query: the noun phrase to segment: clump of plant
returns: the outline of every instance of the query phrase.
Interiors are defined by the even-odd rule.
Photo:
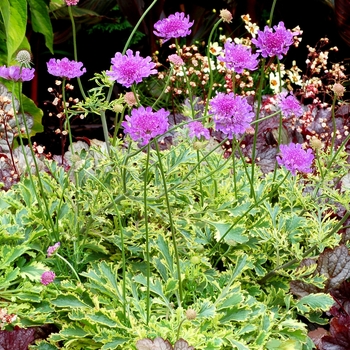
[[[176,13],[156,22],[154,34],[164,42],[171,40],[174,51],[159,71],[160,62],[129,49],[130,38],[122,52],[117,52],[111,60],[111,69],[94,76],[97,87],[85,93],[79,77],[86,73],[83,63],[78,61],[74,39],[74,60],[53,58],[47,64],[48,72],[62,81],[54,99],[61,122],[59,129],[70,146],[57,162],[54,157],[39,158],[29,138],[28,156],[20,133],[18,138],[27,165],[19,182],[1,195],[0,239],[3,244],[0,265],[2,306],[17,317],[14,324],[25,328],[49,323],[56,327],[47,339],[34,342],[32,349],[190,349],[313,349],[306,321],[321,324],[326,322],[323,312],[332,306],[333,298],[327,294],[327,267],[322,263],[344,246],[337,247],[349,216],[350,199],[344,180],[349,172],[346,149],[349,134],[340,139],[331,135],[332,141],[322,148],[324,139],[296,133],[296,127],[310,111],[293,92],[283,89],[282,75],[280,62],[291,47],[299,42],[300,29],[288,30],[283,22],[259,30],[247,16],[242,16],[250,34],[243,40],[225,40],[221,49],[210,41],[220,22],[232,20],[232,13],[222,10],[209,38],[206,55],[197,54],[195,49],[179,44],[190,33],[194,22],[183,13]],[[92,140],[73,142],[71,123],[72,119],[92,113],[101,117],[105,139],[103,143]],[[66,93],[72,79],[77,79],[83,101],[68,101]],[[115,132],[110,136],[106,114],[115,113]],[[113,101],[112,90],[116,82],[127,90]],[[151,76],[162,76],[155,93],[146,93],[152,85]],[[274,72],[279,75],[279,89],[266,80]],[[299,266],[302,260],[317,256],[317,262]],[[311,293],[299,294],[293,289],[308,286]],[[334,136],[336,132],[334,102],[331,108]],[[69,14],[78,1],[66,0]],[[338,275],[348,276],[346,263]],[[340,89],[334,89],[334,101],[338,101]],[[17,124],[21,114],[17,109],[13,114]],[[21,82],[6,76],[21,88]],[[2,71],[7,73],[14,68],[6,67]],[[214,49],[222,54],[212,56]]]

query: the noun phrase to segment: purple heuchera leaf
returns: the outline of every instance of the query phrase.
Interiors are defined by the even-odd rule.
[[[35,340],[35,332],[36,332],[35,328],[30,328],[24,329],[16,327],[11,331],[4,330],[0,331],[0,342],[1,350],[27,350],[29,345]]]
[[[321,338],[321,344],[319,347],[320,350],[350,350],[350,330],[349,323],[347,324],[342,323],[338,318],[334,317],[330,323],[330,332],[329,330],[330,335],[326,335]]]
[[[344,245],[341,245],[333,249],[329,248],[324,250],[320,255],[318,259],[318,266],[316,270],[319,273],[328,277],[329,279],[326,284],[325,288],[326,292],[332,289],[336,289],[346,280],[350,277],[350,257],[348,248]]]

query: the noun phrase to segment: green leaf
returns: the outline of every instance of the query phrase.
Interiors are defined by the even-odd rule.
[[[129,340],[127,339],[121,338],[117,338],[112,341],[107,343],[101,347],[101,350],[113,350],[117,348],[117,346],[123,344]]]
[[[239,225],[231,227],[233,225],[229,223],[211,222],[207,222],[212,225],[216,228],[217,231],[215,235],[215,239],[218,241],[224,239],[225,242],[231,244],[240,243],[244,243],[248,241],[250,239],[246,236],[241,235],[246,231],[244,227]]]
[[[0,9],[5,29],[7,44],[7,65],[9,65],[13,54],[14,54],[19,47],[23,40],[25,36],[27,21],[27,0],[2,0],[1,3]]]
[[[35,32],[43,34],[45,38],[45,42],[46,46],[50,51],[53,55],[53,31],[48,9],[48,8],[44,0],[28,0],[29,7],[30,7],[32,27]]]
[[[22,106],[25,113],[27,113],[32,116],[33,120],[33,125],[30,132],[30,136],[34,136],[37,133],[43,132],[44,129],[42,123],[43,111],[39,108],[36,105],[33,100],[24,95],[22,95]]]
[[[83,308],[87,307],[90,308],[89,305],[84,302],[78,298],[74,295],[69,293],[70,294],[62,295],[58,296],[56,299],[51,301],[51,303],[55,306],[63,308]]]
[[[2,246],[0,250],[0,269],[3,269],[8,266],[20,256],[26,252],[29,248],[25,246],[10,247]]]
[[[322,293],[317,293],[315,294],[311,294],[306,296],[302,298],[297,302],[296,307],[300,310],[308,310],[308,306],[312,311],[321,310],[327,311],[334,303],[334,299],[329,295]]]
[[[108,327],[115,327],[119,324],[117,322],[111,319],[105,315],[101,312],[97,312],[94,314],[90,314],[86,315],[86,317],[97,323],[99,323]]]
[[[197,317],[212,317],[216,314],[216,310],[215,306],[208,301],[204,301],[202,305],[201,304],[201,308],[198,313]]]
[[[23,278],[27,278],[31,281],[39,281],[42,274],[46,269],[44,265],[40,262],[33,261],[28,265],[21,267],[20,272],[20,276]]]

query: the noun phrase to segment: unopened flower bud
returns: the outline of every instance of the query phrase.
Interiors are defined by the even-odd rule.
[[[114,104],[113,108],[114,112],[119,113],[121,113],[123,110],[123,105],[118,103],[116,104]]]
[[[221,11],[220,9],[220,17],[222,18],[223,22],[231,23],[233,17],[232,16],[231,12],[226,9],[222,9]]]
[[[314,136],[310,139],[310,146],[315,150],[319,150],[323,148],[323,145],[321,140]]]
[[[196,318],[197,314],[195,310],[191,309],[187,309],[185,313],[187,319],[190,320],[194,320]]]
[[[344,86],[339,83],[335,83],[333,86],[333,91],[338,97],[342,97],[344,94],[345,90]]]

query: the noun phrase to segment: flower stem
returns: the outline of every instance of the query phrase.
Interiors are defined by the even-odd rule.
[[[69,261],[67,260],[62,256],[58,253],[55,253],[55,255],[61,259],[61,260],[67,264],[74,274],[79,282],[81,282],[79,277],[76,271]]]
[[[76,30],[74,18],[72,12],[71,6],[68,6],[68,11],[70,18],[72,26],[73,47],[74,53],[74,57],[75,61],[78,61],[77,52],[76,34]],[[84,99],[86,100],[86,95],[83,88],[80,78],[81,77],[77,77],[78,85],[81,93]]]
[[[146,285],[147,283],[146,290],[146,324],[148,325],[149,324],[150,314],[150,263],[149,240],[148,217],[148,213],[147,190],[147,184],[149,164],[150,154],[150,145],[148,142],[147,149],[147,153],[145,166],[144,181],[143,195],[144,203],[144,215],[145,227],[146,249],[146,258],[147,272],[146,276],[147,280]]]
[[[181,307],[181,304],[183,300],[182,286],[181,271],[180,263],[177,246],[175,233],[175,229],[172,218],[172,212],[170,204],[168,192],[167,188],[167,184],[162,163],[161,157],[157,140],[155,139],[154,138],[154,143],[156,148],[158,159],[158,164],[160,171],[163,183],[165,197],[167,209],[168,210],[169,222],[172,238],[173,243],[176,262],[178,279],[179,295],[179,307]]]

